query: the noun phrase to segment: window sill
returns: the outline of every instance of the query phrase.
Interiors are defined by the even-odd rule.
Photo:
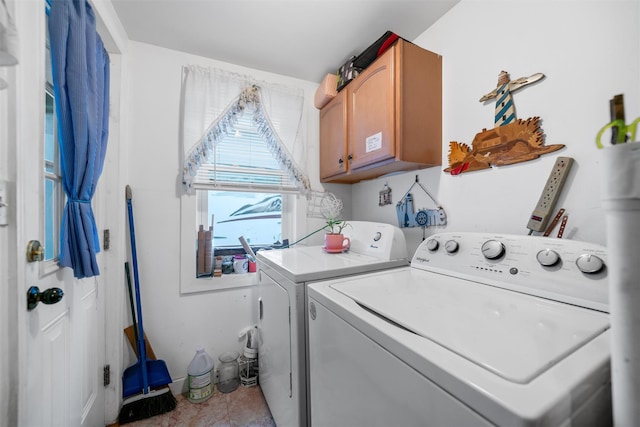
[[[181,282],[181,294],[216,291],[254,286],[257,285],[257,273],[244,273],[242,274],[228,274],[217,277],[208,277],[194,278],[191,280]]]

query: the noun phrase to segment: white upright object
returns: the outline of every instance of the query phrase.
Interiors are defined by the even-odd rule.
[[[212,379],[212,372],[214,365],[212,357],[207,354],[203,348],[198,348],[195,355],[190,363],[188,367],[188,400],[193,403],[200,403],[209,399],[213,394],[214,387]]]
[[[603,192],[602,199],[606,213],[607,243],[609,252],[611,325],[612,335],[611,341],[612,387],[615,425],[619,427],[630,427],[640,425],[640,338],[638,328],[640,324],[640,265],[638,258],[640,247],[640,143],[624,143],[603,149]]]
[[[246,340],[243,352],[244,356],[249,359],[255,359],[258,354],[257,331],[257,326],[253,326],[251,327],[247,327],[241,330],[239,334],[239,338],[246,336]]]
[[[328,253],[320,246],[296,246],[280,250],[261,251],[257,252],[258,268],[259,320],[258,325],[259,383],[277,426],[308,426],[307,337],[306,306],[306,290],[309,282],[328,278],[352,276],[358,274],[389,269],[408,265],[407,249],[403,233],[398,227],[389,224],[354,221],[349,221],[350,226],[343,230],[343,234],[351,239],[351,246],[347,252],[334,254]]]
[[[611,425],[611,381],[609,364],[608,259],[605,248],[600,245],[562,239],[520,235],[446,232],[434,235],[418,247],[409,267],[315,282],[308,286],[308,351],[311,421],[313,427],[346,426],[489,426],[522,427],[581,426],[602,427]],[[555,264],[543,253],[557,254]]]

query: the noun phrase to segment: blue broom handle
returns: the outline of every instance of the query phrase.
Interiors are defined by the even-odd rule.
[[[138,319],[139,343],[138,341],[140,359],[142,370],[143,394],[147,394],[149,391],[148,377],[146,361],[146,347],[144,339],[144,333],[142,315],[141,299],[140,292],[137,261],[134,226],[132,203],[129,189],[127,193],[127,204],[129,224],[131,244],[132,260],[133,264],[134,282]]]

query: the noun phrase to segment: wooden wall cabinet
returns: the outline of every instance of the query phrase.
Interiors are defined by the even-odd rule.
[[[442,60],[441,56],[400,39],[350,83],[320,111],[320,182],[352,183],[374,178],[392,172],[412,170],[441,165],[442,159]]]

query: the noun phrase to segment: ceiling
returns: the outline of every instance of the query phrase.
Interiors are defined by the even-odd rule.
[[[314,82],[320,82],[327,73],[333,73],[352,55],[357,55],[389,30],[410,41],[415,39],[460,0],[193,0],[111,0],[128,35],[129,39],[217,60]]]

